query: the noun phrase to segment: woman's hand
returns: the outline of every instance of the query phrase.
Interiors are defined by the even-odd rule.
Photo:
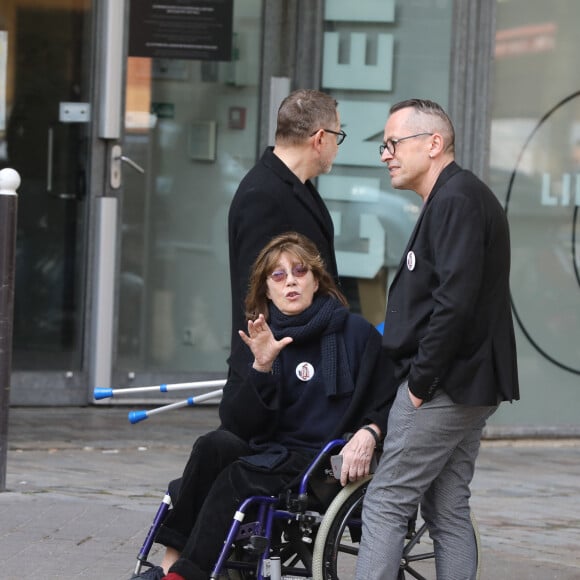
[[[253,364],[253,368],[260,372],[270,372],[274,361],[282,350],[284,348],[294,340],[288,336],[280,340],[276,340],[262,313],[255,321],[248,320],[248,332],[247,334],[242,331],[238,331],[241,338],[244,342],[251,350],[255,359]]]
[[[366,476],[370,473],[370,466],[376,444],[372,434],[365,429],[359,429],[351,438],[343,448],[341,452],[343,459],[340,482],[344,486],[350,481],[356,481]],[[380,437],[379,427],[373,426],[379,437]]]

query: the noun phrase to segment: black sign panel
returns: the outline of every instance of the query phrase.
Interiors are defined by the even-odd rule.
[[[232,38],[233,0],[131,0],[130,13],[129,56],[198,60],[227,61],[231,60]]]

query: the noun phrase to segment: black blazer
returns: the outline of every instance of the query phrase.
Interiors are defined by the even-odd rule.
[[[320,195],[309,180],[304,185],[289,168],[273,153],[273,147],[268,147],[258,162],[242,180],[231,203],[228,219],[228,227],[232,316],[232,327],[229,380],[236,380],[235,375],[240,379],[246,375],[248,365],[253,359],[248,348],[238,336],[238,329],[247,330],[244,302],[247,291],[250,270],[259,252],[274,236],[290,231],[300,232],[314,242],[322,255],[329,273],[338,281],[338,277],[334,246],[334,227],[328,210]]]
[[[407,246],[389,292],[383,340],[383,344],[395,362],[399,379],[408,378],[411,392],[421,398],[429,399],[437,388],[443,388],[455,403],[473,405],[494,405],[503,400],[519,399],[516,350],[509,291],[510,247],[508,222],[504,210],[488,187],[469,171],[462,170],[454,161],[443,170],[425,204]]]

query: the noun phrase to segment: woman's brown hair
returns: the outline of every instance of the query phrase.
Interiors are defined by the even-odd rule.
[[[249,287],[245,302],[246,318],[253,320],[261,313],[268,319],[269,315],[267,292],[267,278],[274,270],[282,253],[286,252],[293,255],[312,272],[314,277],[318,282],[317,295],[331,295],[345,306],[348,306],[348,302],[336,285],[332,277],[327,271],[323,260],[314,243],[305,236],[296,232],[288,232],[273,238],[261,251],[255,261],[250,274]]]

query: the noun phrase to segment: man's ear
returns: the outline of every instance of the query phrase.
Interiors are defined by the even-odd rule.
[[[445,144],[442,136],[438,133],[434,133],[432,136],[430,150],[430,157],[433,157],[441,153],[445,150]]]
[[[319,151],[322,146],[322,142],[324,138],[325,132],[321,129],[320,129],[311,137],[313,140],[313,146]]]

